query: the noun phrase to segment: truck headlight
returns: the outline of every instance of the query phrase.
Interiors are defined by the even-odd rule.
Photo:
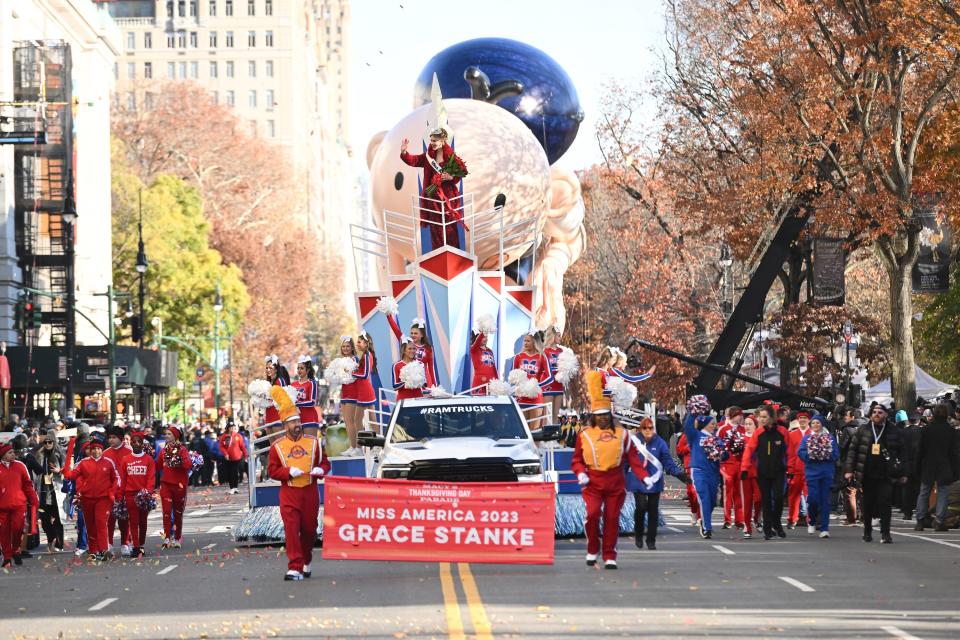
[[[409,466],[397,466],[395,467],[385,467],[382,469],[381,476],[384,479],[407,479],[410,470]]]
[[[522,463],[512,465],[517,476],[525,476],[538,475],[542,474],[542,469],[540,463]]]

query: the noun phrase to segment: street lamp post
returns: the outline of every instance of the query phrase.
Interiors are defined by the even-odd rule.
[[[135,268],[138,274],[139,285],[138,300],[139,305],[138,326],[138,348],[143,350],[143,345],[145,329],[145,275],[148,269],[148,263],[144,247],[142,227],[142,190],[138,190],[138,199],[139,218],[138,223],[138,251],[136,259]],[[142,421],[145,422],[149,416],[147,411],[149,402],[146,384],[141,388],[140,399],[140,412]]]
[[[846,390],[845,397],[846,403],[850,406],[854,406],[851,404],[851,398],[850,394],[851,390],[851,380],[850,355],[850,346],[852,341],[853,331],[852,323],[848,320],[846,320],[843,326],[843,330],[845,342],[846,360]]]
[[[215,373],[214,391],[215,409],[215,419],[219,422],[220,412],[220,383],[221,363],[219,346],[220,328],[220,315],[223,308],[223,303],[219,283],[216,290],[216,295],[214,305],[215,316],[214,337],[214,360],[213,364]]]
[[[106,293],[98,293],[94,296],[106,296],[108,307],[108,361],[110,388],[110,407],[111,425],[116,422],[116,377],[115,354],[116,337],[114,317],[114,299],[127,299],[126,318],[132,317],[133,313],[130,294],[125,292],[116,292],[112,285],[108,285]]]
[[[62,219],[66,226],[64,231],[65,243],[64,251],[67,260],[66,277],[66,377],[64,399],[64,407],[66,416],[72,419],[74,412],[73,372],[74,368],[76,334],[74,309],[75,305],[75,294],[74,269],[75,263],[74,226],[77,216],[76,206],[73,193],[74,189],[72,171],[68,171],[66,190],[62,215]]]

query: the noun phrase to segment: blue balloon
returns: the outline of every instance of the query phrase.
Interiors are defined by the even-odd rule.
[[[422,70],[415,85],[414,107],[430,102],[433,73],[437,74],[443,98],[477,98],[496,104],[513,113],[524,122],[543,147],[551,164],[561,157],[574,141],[583,115],[576,90],[569,76],[555,60],[535,47],[507,38],[480,38],[459,43],[445,49],[433,57]],[[456,122],[450,124],[456,131]]]

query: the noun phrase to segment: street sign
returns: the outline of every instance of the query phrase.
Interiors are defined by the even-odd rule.
[[[115,366],[114,368],[115,374],[117,378],[125,378],[128,374],[128,366]],[[97,376],[104,378],[109,378],[110,374],[110,370],[109,367],[97,367]]]
[[[196,369],[196,376],[199,380],[205,376],[205,368],[201,366]]]

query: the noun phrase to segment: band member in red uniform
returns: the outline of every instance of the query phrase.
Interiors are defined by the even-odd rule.
[[[753,528],[761,526],[762,510],[761,496],[757,482],[756,468],[752,466],[748,468],[742,464],[742,453],[741,456],[741,469],[740,478],[741,500],[743,507],[744,529],[743,538],[752,538]],[[743,421],[745,443],[748,447],[750,441],[757,431],[758,425],[756,419],[751,415],[746,415]],[[746,468],[748,472],[744,479],[742,471]]]
[[[317,404],[319,385],[312,360],[309,356],[301,355],[297,360],[297,380],[291,385],[298,389],[298,395],[296,404],[300,413],[302,426],[305,434],[317,437],[320,425]]]
[[[269,355],[265,357],[265,372],[266,378],[272,385],[276,385],[282,387],[290,385],[290,377],[288,372],[284,366],[280,364],[277,355]],[[264,410],[264,427],[268,433],[273,433],[279,431],[282,427],[276,407],[270,406]]]
[[[100,560],[107,558],[108,522],[115,496],[120,488],[119,472],[114,463],[103,455],[103,444],[97,440],[90,440],[83,446],[86,457],[79,461],[75,467],[64,469],[63,476],[76,482],[76,493],[79,498],[87,531],[89,552],[91,557]]]
[[[182,443],[182,435],[178,427],[170,426],[164,432],[165,443],[161,455],[161,474],[160,494],[163,516],[164,538],[163,547],[180,548],[182,544],[183,526],[183,519],[189,482],[189,472],[192,466],[187,448]],[[174,523],[171,528],[171,515]]]
[[[543,403],[543,389],[551,384],[554,380],[546,359],[543,354],[535,330],[524,335],[522,351],[514,356],[513,363],[513,369],[519,369],[525,372],[528,377],[538,381],[539,391],[538,395],[526,397],[516,397],[517,402],[522,409],[535,406]],[[540,407],[523,412],[532,428],[538,429],[543,427],[543,409]]]
[[[11,444],[2,444],[0,448],[0,547],[3,557],[2,568],[6,569],[11,567],[11,562],[22,565],[21,548],[28,504],[36,507],[39,503],[39,499],[25,464],[17,459]]]
[[[288,569],[283,580],[299,581],[312,575],[312,551],[318,527],[319,495],[316,481],[330,472],[330,464],[317,438],[303,434],[298,411],[289,393],[285,389],[271,388],[271,396],[278,406],[286,432],[285,436],[271,446],[268,458],[268,475],[281,483],[279,492],[280,510],[285,536],[285,548],[288,558]]]
[[[738,451],[731,450],[730,445],[738,438],[732,434],[739,434],[740,447],[746,444],[743,440],[746,431],[742,425],[743,417],[743,410],[736,406],[727,407],[725,422],[718,428],[717,437],[728,443],[728,449],[729,457],[720,463],[720,468],[724,489],[724,520],[723,529],[729,529],[733,523],[738,528],[743,528],[745,523],[743,496],[740,479],[741,463],[743,448]]]
[[[406,366],[413,362],[418,362],[415,357],[416,347],[411,338],[404,336],[401,340],[401,359],[394,364],[392,370],[392,381],[393,387],[397,392],[397,400],[422,397],[427,395],[429,388],[435,384],[432,377],[432,373],[424,367],[423,384],[415,388],[408,387],[401,377],[401,373]]]
[[[123,461],[132,450],[125,442],[125,434],[123,429],[119,427],[110,427],[107,431],[107,441],[108,447],[103,451],[103,456],[111,460],[119,471]],[[119,525],[121,548],[121,556],[128,557],[131,553],[128,520],[117,520],[111,510],[108,521],[108,527],[107,550],[112,554],[115,529]],[[119,493],[115,496],[115,500],[123,500],[123,495]]]
[[[801,409],[795,416],[798,424],[796,428],[788,428],[788,458],[787,481],[787,529],[794,529],[800,517],[801,509],[801,501],[804,499],[806,492],[805,466],[798,453],[801,440],[809,431],[810,413]]]
[[[594,566],[601,551],[600,519],[603,518],[602,557],[605,569],[617,569],[617,555],[616,546],[619,533],[620,514],[626,495],[625,467],[628,463],[638,479],[642,481],[648,478],[644,460],[626,430],[614,424],[612,415],[607,409],[593,414],[589,427],[580,432],[577,438],[571,465],[581,487],[587,511],[585,529],[587,544],[586,565]]]
[[[460,178],[456,178],[442,170],[447,158],[457,155],[447,142],[448,131],[440,127],[430,131],[428,149],[426,153],[416,155],[408,153],[409,140],[405,138],[401,141],[400,159],[407,165],[422,168],[424,172],[422,185],[425,191],[432,185],[439,183],[438,190],[430,196],[422,195],[420,199],[420,208],[421,228],[429,228],[431,243],[430,251],[446,245],[460,249],[459,236],[459,229],[462,225],[463,207],[459,190]],[[461,168],[466,176],[466,165],[459,161]]]
[[[133,558],[143,557],[147,530],[148,511],[140,509],[136,501],[137,494],[142,490],[153,492],[155,484],[155,463],[152,457],[144,451],[145,433],[138,431],[134,431],[130,433],[131,445],[131,453],[125,457],[119,467],[121,492],[126,504],[129,515],[129,532],[133,548],[131,554]]]
[[[470,354],[473,373],[471,388],[475,388],[474,395],[485,395],[487,391],[487,383],[498,378],[495,354],[487,345],[487,335],[482,331],[474,330],[470,350]]]

